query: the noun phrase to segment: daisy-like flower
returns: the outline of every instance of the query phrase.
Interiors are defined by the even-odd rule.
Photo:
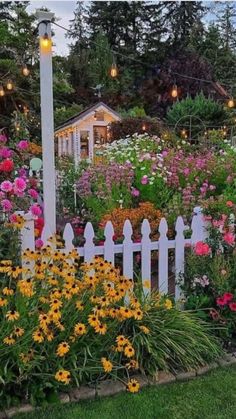
[[[63,304],[62,301],[57,298],[53,298],[55,299],[52,299],[50,303],[50,307],[53,309],[60,309],[58,308],[62,307]]]
[[[130,360],[125,366],[127,367],[125,368],[132,369],[138,369],[139,367],[138,361],[134,360]]]
[[[15,310],[10,310],[12,311],[8,311],[6,314],[6,317],[8,321],[13,321],[18,320],[20,316],[19,312],[18,312]]]
[[[3,339],[3,341],[6,345],[10,345],[9,346],[14,344],[15,342],[15,340],[12,336],[11,334],[10,336]]]
[[[42,343],[44,341],[44,337],[42,332],[38,329],[32,334],[32,336],[33,340],[38,343]]]
[[[100,324],[99,320],[97,316],[93,314],[90,314],[88,317],[88,324],[89,322],[90,326],[95,327],[99,325]]]
[[[107,358],[103,357],[102,356],[101,361],[102,365],[105,372],[109,372],[108,373],[112,371],[113,365],[111,361],[107,360]]]
[[[124,350],[124,353],[126,357],[130,358],[134,356],[135,352],[134,348],[130,345],[127,345]]]
[[[4,287],[2,291],[3,295],[8,296],[12,296],[14,294],[14,290],[10,288],[6,287]]]
[[[147,327],[143,325],[141,325],[140,327],[139,325],[139,329],[145,334],[149,334],[150,333],[150,329]]]
[[[7,305],[8,303],[7,299],[0,297],[0,307],[3,307]]]
[[[19,327],[15,327],[14,330],[14,335],[18,337],[21,337],[24,333],[25,332],[23,328]]]
[[[67,342],[63,342],[59,344],[56,351],[57,356],[62,357],[67,353],[69,352],[70,347],[68,343]]]
[[[129,340],[123,335],[120,335],[116,337],[116,341],[117,345],[122,346],[127,345],[125,344],[129,344]]]
[[[76,302],[76,307],[78,311],[83,311],[85,306],[83,302],[79,300],[79,301]]]
[[[57,371],[56,375],[55,373],[55,378],[56,380],[65,384],[69,384],[71,378],[70,378],[71,376],[69,371],[61,369],[62,370]]]
[[[85,334],[86,332],[86,328],[84,324],[82,323],[77,323],[74,327],[74,334],[78,336],[81,335]]]
[[[133,379],[131,379],[127,384],[127,390],[132,393],[137,393],[139,391],[140,385],[137,380]]]
[[[95,332],[99,334],[104,335],[107,331],[107,326],[105,324],[99,323],[99,324],[95,326]]]
[[[143,317],[143,312],[139,309],[138,309],[134,311],[134,318],[137,320],[141,320]]]

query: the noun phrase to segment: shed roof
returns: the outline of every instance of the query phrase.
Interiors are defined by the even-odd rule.
[[[119,114],[103,102],[99,102],[94,105],[87,108],[79,113],[68,119],[62,124],[60,126],[56,127],[56,132],[63,128],[64,128],[82,119],[91,113],[96,111],[97,109],[101,107],[106,109],[108,112],[113,114],[118,118],[120,119],[121,118]]]

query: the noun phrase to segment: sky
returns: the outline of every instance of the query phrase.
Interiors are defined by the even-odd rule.
[[[43,1],[38,1],[31,0],[31,2],[27,9],[30,12],[35,12],[36,8],[46,7],[55,13],[56,18],[58,18],[58,23],[65,27],[69,28],[70,21],[74,16],[73,10],[74,12],[76,5],[76,1],[69,0],[57,1],[59,0]],[[65,31],[55,26],[54,25],[53,29],[55,33],[54,42],[55,46],[54,47],[55,52],[59,55],[66,55],[68,52],[68,43],[71,41],[65,37]]]

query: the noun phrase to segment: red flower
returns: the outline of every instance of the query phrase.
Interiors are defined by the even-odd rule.
[[[223,296],[222,297],[218,297],[216,300],[217,305],[221,306],[225,306],[227,304],[227,300],[226,302]]]
[[[37,218],[39,219],[35,220],[35,228],[39,231],[39,235],[41,236],[44,225],[44,219],[42,218]]]
[[[235,243],[235,237],[233,233],[229,232],[228,232],[224,234],[223,239],[228,245],[234,245]]]
[[[231,293],[225,293],[223,296],[224,299],[227,305],[233,298],[233,294]]]
[[[74,227],[74,230],[77,236],[78,235],[82,235],[84,232],[84,228],[80,227],[76,227],[75,229]]]
[[[236,302],[231,302],[229,305],[231,311],[236,312]]]
[[[13,161],[9,159],[6,159],[0,163],[0,171],[6,172],[10,172],[12,171],[14,167],[14,163]]]
[[[194,250],[196,255],[201,256],[209,255],[211,251],[211,249],[208,244],[201,241],[200,241],[196,243],[195,246]]]

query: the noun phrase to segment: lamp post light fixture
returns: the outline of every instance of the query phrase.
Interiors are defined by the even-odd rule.
[[[40,91],[41,113],[41,126],[42,144],[43,166],[43,193],[44,211],[45,227],[46,231],[52,235],[56,234],[56,187],[55,164],[54,127],[53,100],[53,85],[52,62],[51,22],[55,14],[37,9],[36,14],[39,24],[38,28],[39,32],[40,62]],[[49,237],[45,237],[46,241]]]

